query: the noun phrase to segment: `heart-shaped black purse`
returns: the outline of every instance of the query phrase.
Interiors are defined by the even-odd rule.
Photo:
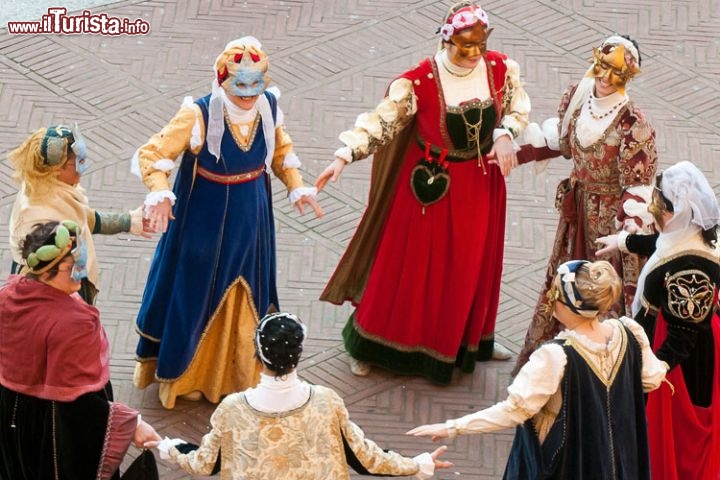
[[[447,169],[441,163],[430,160],[421,159],[411,172],[411,188],[415,197],[424,207],[435,203],[442,199],[448,192],[450,184],[450,177]]]

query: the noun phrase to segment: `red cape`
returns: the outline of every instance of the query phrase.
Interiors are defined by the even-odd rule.
[[[648,430],[652,479],[657,480],[720,480],[720,316],[716,312],[712,319],[712,330],[715,341],[714,371],[712,405],[708,407],[699,407],[692,404],[680,366],[676,366],[668,373],[666,378],[674,387],[674,394],[669,386],[663,383],[659,389],[649,394],[647,406]],[[661,346],[667,335],[667,325],[660,312],[657,319],[654,346],[655,351]]]
[[[75,295],[68,295],[57,289],[36,280],[18,276],[10,276],[0,291],[0,383],[7,388],[23,394],[47,400],[72,401],[84,394],[101,390],[109,380],[109,349],[107,337],[100,321],[98,310]]]

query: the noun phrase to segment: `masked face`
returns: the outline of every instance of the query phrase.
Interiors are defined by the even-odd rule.
[[[239,69],[236,73],[224,86],[229,95],[241,97],[252,97],[257,96],[262,93],[265,89],[264,75],[261,71],[255,70]]]
[[[71,252],[74,262],[71,272],[71,277],[76,282],[81,282],[82,279],[88,277],[87,268],[87,249],[85,244],[78,236],[77,245]]]
[[[586,76],[588,76],[596,78],[596,96],[605,96],[616,91],[624,95],[626,83],[639,72],[633,57],[625,49],[624,45],[605,45],[603,48],[593,48],[593,64]]]
[[[76,170],[79,175],[84,175],[90,167],[90,162],[87,156],[87,148],[83,137],[76,123],[73,131],[74,141],[71,146],[71,148],[76,157]]]
[[[493,29],[488,29],[481,23],[479,22],[470,28],[461,31],[451,36],[448,42],[447,52],[449,60],[454,64],[461,67],[470,68],[474,68],[481,61],[487,50],[487,41]]]

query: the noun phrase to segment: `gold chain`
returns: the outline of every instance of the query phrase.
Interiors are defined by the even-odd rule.
[[[482,167],[484,174],[487,174],[486,168],[482,159],[480,136],[480,132],[482,124],[482,111],[481,109],[479,119],[477,122],[473,123],[468,120],[466,116],[466,111],[462,111],[461,115],[464,121],[466,128],[466,132],[468,140],[468,146],[472,147],[474,143],[477,150],[478,166]]]

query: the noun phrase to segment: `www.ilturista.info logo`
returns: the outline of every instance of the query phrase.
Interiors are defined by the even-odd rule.
[[[126,17],[121,18],[109,16],[105,13],[94,14],[87,10],[78,15],[67,15],[66,7],[52,7],[47,9],[47,14],[42,16],[40,21],[22,21],[8,22],[7,26],[9,34],[89,34],[112,35],[144,35],[150,33],[150,24],[142,19],[136,19],[132,20]]]

